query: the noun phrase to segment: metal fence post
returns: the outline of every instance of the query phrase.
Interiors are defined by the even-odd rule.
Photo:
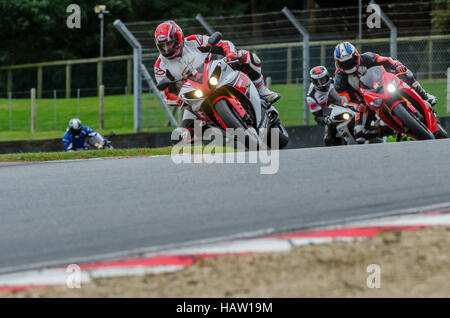
[[[71,64],[66,64],[65,69],[65,98],[70,98],[71,96]]]
[[[10,92],[12,92],[13,86],[13,76],[12,71],[10,68],[7,72],[7,90]]]
[[[9,127],[11,131],[12,129],[12,92],[10,92],[8,93],[9,103]]]
[[[128,87],[125,87],[124,94],[125,92],[125,112],[124,123],[126,126],[127,120],[127,114],[128,98]]]
[[[80,118],[80,90],[78,87],[77,92],[77,118]]]
[[[55,90],[53,90],[54,106],[54,128],[56,131],[57,121],[57,110],[56,105],[57,91]]]
[[[286,73],[287,71],[286,80],[286,84],[291,84],[292,80],[292,48],[290,45],[287,49],[287,66]]]
[[[270,89],[270,88],[272,85],[272,79],[269,75],[268,77],[266,77],[265,83],[266,87]]]
[[[387,25],[390,30],[390,56],[396,59],[397,59],[397,28],[393,23],[380,8],[380,14],[381,18],[386,25]],[[374,4],[377,5],[377,4],[374,0],[370,0],[370,4]]]
[[[104,129],[104,95],[105,91],[104,89],[104,85],[100,85],[99,88],[99,129]]]
[[[41,66],[37,68],[37,97],[38,99],[42,98],[42,86],[43,74],[43,70],[42,66]]]
[[[428,79],[432,79],[432,69],[433,63],[432,59],[433,51],[433,43],[431,39],[429,39],[428,42]]]
[[[153,91],[154,94],[156,98],[162,107],[165,113],[171,124],[175,129],[179,126],[176,120],[173,115],[170,111],[162,98],[158,89],[157,88],[155,83],[148,72],[145,66],[142,63],[141,67],[141,71],[145,80],[146,80],[149,86],[149,91]]]
[[[135,133],[140,132],[141,130],[142,116],[141,112],[142,108],[142,78],[141,74],[142,54],[142,46],[133,35],[120,20],[116,20],[113,24],[116,28],[132,47],[133,49],[133,83],[134,105],[134,129]]]
[[[297,76],[296,81],[296,105],[297,107],[295,108],[300,110],[300,104],[299,87],[299,79]],[[299,118],[301,114],[301,112],[299,112]]]
[[[325,66],[326,66],[326,48],[325,44],[321,44],[320,49],[320,65]]]
[[[36,131],[36,89],[34,88],[32,88],[30,93],[31,105],[31,131],[32,133]]]
[[[450,113],[450,66],[447,70],[447,113]]]
[[[308,76],[310,66],[309,53],[309,33],[298,21],[287,7],[283,7],[282,11],[299,32],[303,35],[303,89],[304,111],[304,121],[305,125],[309,125],[309,111],[307,105],[307,103],[308,81],[309,83]]]
[[[197,14],[195,18],[198,20],[201,25],[205,28],[207,32],[211,35],[215,32],[213,28],[204,20],[203,16],[199,13],[200,14]]]

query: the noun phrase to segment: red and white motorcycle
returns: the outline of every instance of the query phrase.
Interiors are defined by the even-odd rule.
[[[270,148],[284,148],[288,142],[288,134],[279,117],[278,111],[265,101],[261,99],[255,86],[246,73],[234,69],[229,65],[238,61],[225,62],[222,58],[213,60],[211,50],[221,40],[222,36],[218,31],[209,38],[210,51],[203,64],[196,69],[189,71],[184,80],[178,95],[183,100],[183,106],[194,114],[209,126],[217,127],[224,131],[229,128],[237,129],[241,128],[245,133],[245,146],[254,144],[259,148],[263,144]],[[166,77],[159,82],[157,86],[159,90],[163,90],[176,83]],[[270,131],[276,128],[278,132],[278,146],[272,143]],[[264,131],[268,134],[260,134]]]

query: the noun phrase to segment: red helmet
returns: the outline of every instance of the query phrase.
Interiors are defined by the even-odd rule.
[[[161,55],[168,59],[172,59],[180,55],[182,51],[184,44],[184,38],[183,33],[180,27],[173,21],[169,20],[162,23],[156,28],[155,33],[155,43]]]
[[[326,92],[329,90],[331,82],[331,78],[330,77],[327,69],[323,66],[315,66],[317,67],[313,67],[310,71],[310,79],[314,86],[317,90],[322,92]]]

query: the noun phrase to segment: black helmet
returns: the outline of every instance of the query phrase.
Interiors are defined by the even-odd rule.
[[[82,123],[79,119],[75,118],[69,121],[69,128],[72,135],[78,135],[81,133],[82,127]]]
[[[319,91],[325,92],[329,90],[331,79],[327,70],[324,66],[319,66],[312,68],[310,71],[310,79],[316,89]]]

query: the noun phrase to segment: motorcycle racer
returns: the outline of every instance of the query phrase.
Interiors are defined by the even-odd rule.
[[[156,28],[155,35],[155,42],[160,54],[154,66],[154,72],[157,83],[166,76],[173,81],[180,80],[180,85],[172,85],[168,88],[164,90],[165,100],[167,105],[176,106],[181,106],[182,100],[177,96],[181,86],[181,81],[184,75],[203,64],[206,57],[210,50],[208,42],[209,36],[196,34],[184,38],[182,30],[174,21],[170,20],[162,23]],[[259,94],[269,105],[278,101],[281,96],[267,88],[264,83],[264,78],[261,71],[261,61],[257,55],[246,50],[237,50],[232,42],[223,40],[217,44],[212,53],[225,56],[225,62],[233,62],[230,66],[247,74],[253,82],[257,89]],[[194,121],[198,117],[186,109],[184,113],[181,126],[192,131]]]
[[[362,104],[363,98],[358,92],[359,84],[359,79],[370,67],[381,65],[389,72],[399,74],[399,78],[405,82],[415,90],[430,106],[434,106],[437,102],[437,98],[425,91],[414,77],[413,73],[409,70],[399,61],[390,57],[384,57],[372,52],[367,52],[360,55],[355,47],[348,42],[342,42],[337,45],[334,51],[334,58],[336,67],[335,80],[335,87],[337,91],[341,96],[345,96],[349,101],[360,104],[355,124],[355,137],[362,137],[367,139],[391,134],[392,130],[386,126],[371,128],[371,123],[375,118],[375,114],[369,109]]]
[[[100,140],[104,138],[101,135],[89,127],[87,126],[83,126],[81,121],[76,118],[69,120],[68,127],[62,139],[64,150],[68,152],[80,150],[85,150],[87,146],[86,138],[92,138],[101,137]]]
[[[334,87],[333,80],[330,76],[328,70],[323,66],[315,66],[310,71],[310,77],[311,83],[308,91],[307,100],[308,108],[314,116],[316,123],[325,127],[324,142],[326,146],[331,146],[339,144],[336,138],[336,128],[329,116],[331,111],[328,105],[335,104],[352,108],[352,105],[346,102],[344,98],[339,95]]]

